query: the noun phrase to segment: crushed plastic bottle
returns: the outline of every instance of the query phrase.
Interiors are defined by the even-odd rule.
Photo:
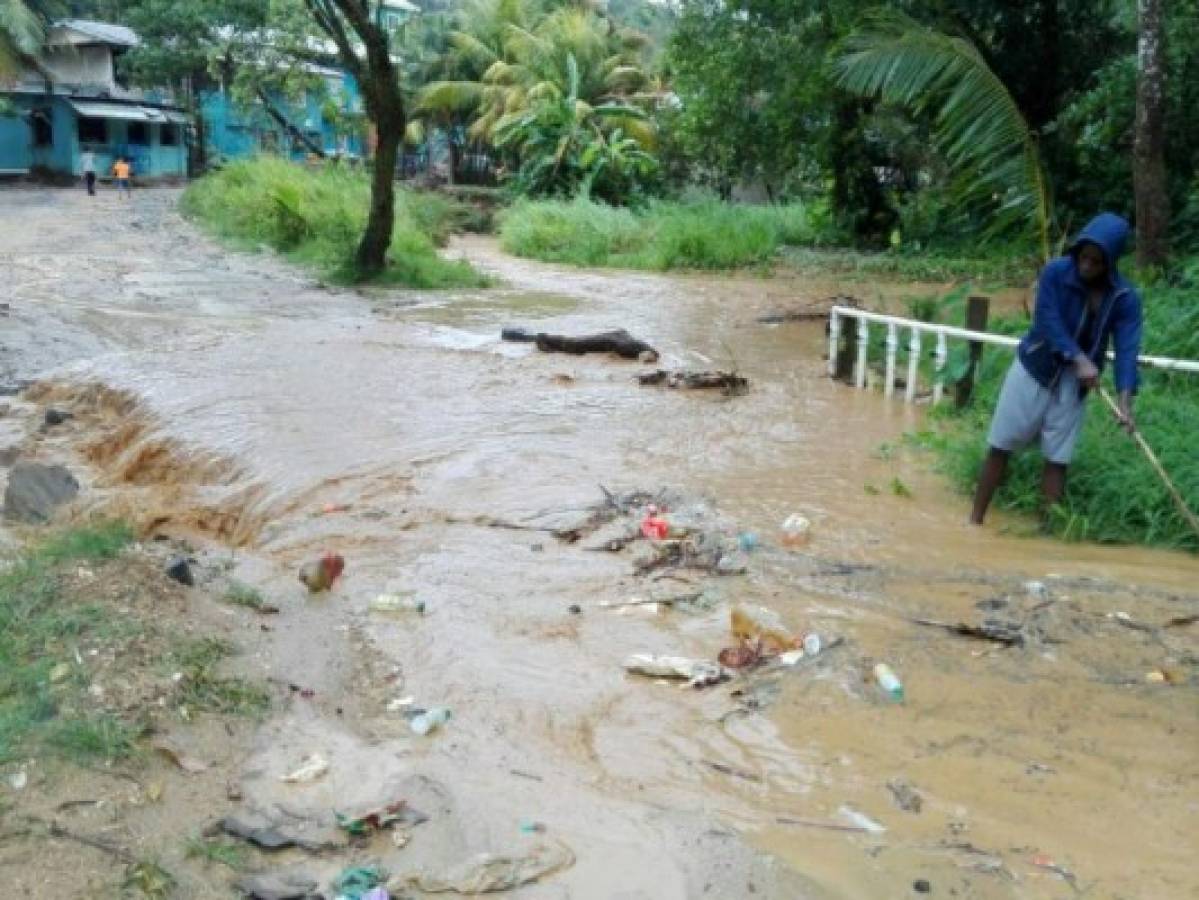
[[[426,608],[425,603],[411,594],[399,593],[383,593],[371,600],[369,604],[370,611],[384,613],[398,613],[413,612],[424,615]]]
[[[879,663],[874,666],[873,672],[876,682],[883,691],[895,702],[904,702],[904,688],[898,677],[886,663]]]
[[[800,642],[787,630],[776,613],[764,607],[736,606],[730,611],[730,629],[732,636],[742,643],[751,643],[760,642],[762,649],[770,653],[779,653],[798,647]]]
[[[451,710],[447,707],[433,707],[414,717],[409,721],[410,729],[415,733],[422,736],[427,735],[449,721],[452,716]]]
[[[809,541],[811,536],[811,521],[799,513],[793,513],[786,518],[782,525],[782,533],[781,542],[783,546],[792,548],[806,545]]]

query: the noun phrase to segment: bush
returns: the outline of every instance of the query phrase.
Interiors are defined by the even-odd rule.
[[[503,249],[520,256],[578,265],[660,270],[684,268],[701,269],[723,269],[770,263],[783,245],[816,243],[822,232],[822,220],[815,209],[799,204],[775,206],[732,205],[710,200],[694,202],[655,202],[638,211],[609,206],[581,197],[571,201],[521,201],[502,216],[500,233]]]
[[[369,207],[369,184],[363,173],[332,167],[313,170],[275,157],[264,156],[234,163],[191,184],[183,196],[182,210],[217,235],[255,250],[265,245],[340,281],[357,281],[352,260],[364,228]],[[444,260],[437,252],[437,246],[444,245],[460,212],[454,202],[438,196],[398,190],[389,264],[379,280],[419,288],[439,288],[481,285],[485,280],[466,263]]]
[[[1199,540],[1179,513],[1169,495],[1135,443],[1119,430],[1101,399],[1091,400],[1084,429],[1072,464],[1064,504],[1049,517],[1048,527],[1063,538],[1199,549]],[[1140,429],[1192,509],[1199,508],[1199,456],[1194,449],[1194,436],[1199,433],[1199,379],[1193,374],[1144,369],[1135,411]],[[974,403],[964,411],[938,410],[939,427],[918,437],[938,455],[941,466],[963,491],[973,491],[986,448],[986,434],[1004,374],[1011,362],[1011,354],[987,350],[979,376]],[[1199,358],[1199,289],[1156,286],[1144,289],[1145,331],[1143,353],[1192,359]],[[1040,457],[1035,451],[1017,455],[995,502],[1001,507],[1033,514],[1040,508]],[[1021,333],[1025,323],[1015,320],[997,322],[991,330]],[[1110,387],[1110,364],[1104,378]]]

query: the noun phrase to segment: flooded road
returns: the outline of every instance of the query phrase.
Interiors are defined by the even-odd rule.
[[[1194,816],[1199,810],[1199,625],[1159,626],[1199,612],[1193,557],[1016,537],[1025,524],[999,518],[985,530],[966,528],[966,503],[900,441],[923,411],[831,383],[824,375],[822,323],[761,326],[756,316],[855,290],[828,280],[587,272],[509,259],[486,239],[461,240],[450,249],[500,278],[501,287],[457,294],[332,290],[270,258],[231,254],[196,233],[173,213],[174,192],[142,191],[131,204],[58,192],[0,192],[0,285],[12,305],[9,344],[61,334],[37,399],[73,408],[79,420],[62,447],[87,468],[88,497],[150,529],[232,549],[237,573],[284,607],[273,633],[246,632],[249,670],[316,690],[316,702],[290,704],[263,727],[243,780],[250,803],[313,812],[406,792],[434,818],[383,860],[393,872],[460,862],[474,852],[528,848],[521,821],[545,823],[543,839],[573,850],[574,866],[517,892],[521,897],[905,897],[926,880],[936,897],[1199,897]],[[663,586],[631,574],[630,554],[592,553],[536,530],[602,499],[600,485],[615,491],[669,487],[699,498],[761,542],[744,576],[701,579],[719,601],[700,611],[619,612],[598,607]],[[810,663],[698,691],[625,675],[620,662],[634,651],[712,658],[726,645],[731,603],[770,607],[790,629],[843,640]],[[750,379],[750,393],[731,399],[637,386],[638,363],[551,354],[498,340],[504,325],[571,334],[622,327],[659,348],[664,368],[734,368]],[[1039,639],[1010,649],[910,621],[978,622],[986,609],[1037,622]],[[348,575],[331,595],[311,600],[294,578],[295,566],[326,549],[345,554]],[[418,739],[388,704],[405,695],[454,710],[444,732]],[[367,611],[382,590],[411,590],[429,606],[424,618],[384,618]],[[332,761],[328,778],[305,789],[279,784],[278,775],[315,749]],[[813,540],[799,552],[778,547],[780,522],[796,511],[813,521]],[[888,704],[869,678],[873,662],[886,661],[905,681],[906,702]],[[870,303],[930,294],[936,286],[870,286]],[[886,828],[876,835],[820,827],[848,821],[847,808]],[[896,805],[898,779],[920,794],[919,812]],[[1155,668],[1179,673],[1180,685],[1145,681]]]

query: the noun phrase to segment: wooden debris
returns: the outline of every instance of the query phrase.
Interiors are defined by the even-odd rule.
[[[680,370],[659,370],[638,376],[638,382],[643,386],[663,386],[673,389],[699,390],[710,389],[720,390],[727,396],[738,396],[748,391],[748,379],[733,372],[715,371],[692,372]]]
[[[659,359],[659,354],[654,348],[645,342],[635,338],[623,329],[577,337],[530,332],[520,328],[506,328],[501,331],[501,338],[507,341],[535,343],[538,349],[544,352],[561,352],[577,355],[596,352],[612,353],[623,358],[652,363]]]

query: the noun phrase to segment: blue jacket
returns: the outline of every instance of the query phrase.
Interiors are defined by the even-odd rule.
[[[1117,263],[1127,244],[1129,225],[1122,217],[1111,213],[1102,213],[1091,221],[1072,244],[1067,255],[1055,259],[1047,264],[1040,275],[1032,326],[1019,345],[1018,355],[1026,370],[1041,384],[1048,387],[1054,384],[1061,371],[1080,353],[1085,353],[1101,372],[1104,367],[1109,340],[1114,339],[1115,358],[1114,379],[1117,391],[1135,390],[1138,383],[1137,364],[1142,332],[1142,309],[1140,297],[1133,286],[1118,273]],[[1080,347],[1078,341],[1087,303],[1087,289],[1079,277],[1075,256],[1082,243],[1096,244],[1106,256],[1108,267],[1108,285],[1092,334],[1094,339],[1089,347]]]

